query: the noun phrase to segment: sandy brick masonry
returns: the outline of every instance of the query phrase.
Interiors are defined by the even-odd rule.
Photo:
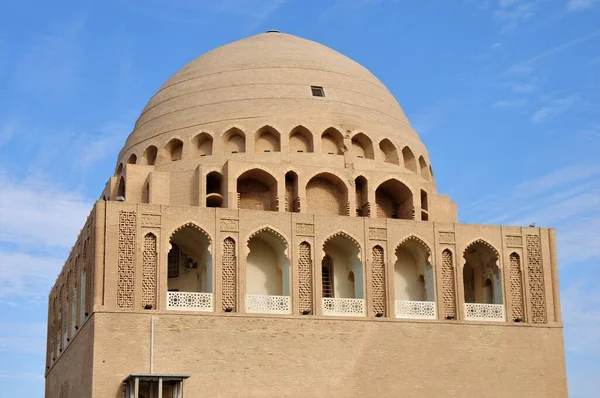
[[[456,206],[448,196],[438,194],[428,153],[393,96],[368,70],[333,50],[300,38],[275,32],[254,36],[216,49],[191,62],[166,82],[146,106],[118,157],[116,168],[89,216],[49,296],[46,374],[46,398],[123,398],[125,377],[142,373],[185,375],[184,397],[567,397],[555,232],[549,228],[459,224]]]

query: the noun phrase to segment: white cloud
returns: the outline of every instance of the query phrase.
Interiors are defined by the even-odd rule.
[[[58,259],[43,255],[32,255],[24,253],[16,253],[0,249],[0,303],[11,305],[18,305],[18,301],[25,298],[31,301],[45,301],[52,286],[61,269],[64,260]],[[1,339],[0,341],[0,351],[1,349]]]
[[[47,325],[43,323],[26,323],[4,322],[0,324],[0,352],[15,354],[37,354],[45,352],[45,341]],[[0,377],[8,378],[12,376],[16,378],[17,374],[0,374]],[[26,374],[32,377],[37,374]],[[23,373],[21,376],[25,376]]]
[[[101,127],[98,134],[94,134],[94,138],[87,140],[81,151],[81,155],[78,160],[79,160],[81,166],[87,167],[107,157],[107,156],[116,154],[123,143],[124,138],[130,129],[126,124],[118,122],[110,122]]]
[[[0,229],[0,242],[36,247],[67,248],[73,244],[80,229],[84,224],[91,208],[91,203],[83,197],[80,193],[63,190],[47,181],[43,176],[34,177],[23,181],[15,181],[0,171],[0,218],[2,222]]]
[[[600,0],[568,0],[567,3],[567,10],[570,11],[581,11],[587,9],[589,9],[593,7],[600,2]]]
[[[502,23],[504,30],[514,30],[519,24],[533,18],[536,5],[536,1],[522,1],[520,2],[512,0],[501,0],[499,4],[499,8],[494,11],[494,17]]]
[[[566,326],[565,331],[566,336],[565,347],[567,352],[591,354],[600,354],[600,292],[594,284],[584,279],[580,279],[564,290],[561,295],[561,304],[564,321]]]
[[[490,49],[493,50],[494,50],[498,49],[502,47],[502,43],[497,42],[490,45]]]
[[[535,91],[537,88],[534,84],[530,83],[512,83],[511,85],[510,83],[510,88],[513,93],[520,94],[529,94]]]
[[[549,121],[559,116],[565,112],[571,109],[576,105],[582,103],[581,96],[577,94],[573,94],[566,97],[555,99],[548,102],[536,111],[529,119],[534,123],[540,123]]]

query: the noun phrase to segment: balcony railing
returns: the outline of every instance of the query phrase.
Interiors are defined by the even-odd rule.
[[[213,311],[213,297],[212,293],[186,292],[168,292],[167,301],[167,309],[172,310],[204,311],[209,312]]]
[[[489,304],[469,303],[465,303],[465,320],[488,321],[497,321],[501,322],[505,321],[504,304]]]
[[[323,315],[346,316],[366,316],[365,299],[337,298],[322,298]]]
[[[436,308],[436,303],[432,301],[415,301],[395,300],[395,308],[396,318],[426,319],[437,319]]]
[[[249,313],[283,314],[291,314],[292,311],[291,306],[291,301],[290,296],[264,295],[246,295],[246,312]]]

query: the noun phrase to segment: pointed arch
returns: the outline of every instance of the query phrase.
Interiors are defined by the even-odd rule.
[[[155,165],[158,151],[157,147],[153,145],[149,145],[144,151],[141,157],[141,159],[140,164],[147,165]]]
[[[381,183],[380,183],[376,190],[377,218],[414,219],[414,215],[413,192],[409,187],[399,180],[395,178],[391,178]]]
[[[364,299],[364,267],[360,256],[361,248],[360,243],[351,235],[343,231],[338,231],[325,239],[322,246],[324,255],[322,259],[321,267],[322,271],[321,278],[323,297]]]
[[[124,176],[121,176],[119,180],[119,183],[117,189],[117,197],[121,197],[125,198],[126,190],[126,185]]]
[[[244,132],[240,129],[236,127],[232,127],[223,134],[223,144],[225,148],[225,153],[245,153],[246,149],[246,136]]]
[[[163,155],[163,163],[178,161],[182,159],[183,151],[183,141],[177,138],[173,138],[164,146]]]
[[[120,163],[119,163],[115,172],[115,175],[118,176],[122,173],[124,167],[122,162]]]
[[[213,151],[213,139],[212,135],[206,132],[201,132],[192,139],[192,143],[198,156],[205,156],[212,155]]]
[[[137,156],[133,153],[129,156],[127,163],[130,164],[136,164],[137,160]]]
[[[322,153],[325,154],[342,155],[344,152],[343,135],[336,128],[330,127],[321,134],[321,143]]]
[[[497,250],[489,243],[482,239],[477,239],[468,244],[463,253],[464,262],[463,271],[464,299],[466,303],[491,304],[502,304],[503,302],[501,269],[499,263],[500,256]]]
[[[405,146],[402,150],[403,161],[404,163],[404,167],[415,173],[417,173],[417,165],[415,156],[412,150],[407,146]]]
[[[254,168],[245,171],[237,177],[238,208],[242,209],[272,211],[278,211],[278,185],[277,180],[272,174],[265,170],[258,168]]]
[[[305,152],[310,153],[314,152],[314,140],[313,135],[305,126],[299,125],[292,129],[290,133],[289,142],[289,147],[290,153]]]
[[[340,215],[348,215],[348,190],[346,185],[342,179],[333,173],[326,172],[322,172],[311,177],[306,186],[307,212],[315,214]]]
[[[285,177],[285,210],[288,212],[300,212],[299,187],[299,180],[298,176],[296,172],[292,170],[286,172]]]
[[[362,158],[370,159],[374,159],[374,153],[372,141],[368,136],[361,132],[354,135],[351,140],[353,153],[355,157]]]
[[[288,241],[281,233],[271,226],[264,226],[249,234],[246,243],[248,249],[246,261],[246,290],[248,295],[265,295],[290,296],[290,283],[291,274],[289,266],[288,252]]]
[[[419,164],[421,176],[428,181],[430,181],[429,169],[427,163],[422,155],[419,158]]]
[[[422,239],[414,235],[410,235],[402,240],[395,248],[396,261],[394,267],[394,276],[395,294],[396,300],[413,301],[434,301],[435,292],[434,285],[434,272],[431,260],[431,250],[429,245]]]
[[[269,125],[265,125],[255,132],[255,153],[272,152],[280,152],[281,144],[280,146],[281,138],[281,134],[276,129]]]
[[[385,162],[394,164],[399,165],[399,159],[398,152],[396,146],[388,139],[386,138],[380,141],[379,146],[382,156],[382,158]]]

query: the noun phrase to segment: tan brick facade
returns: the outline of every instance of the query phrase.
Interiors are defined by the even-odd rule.
[[[134,373],[186,374],[185,397],[396,397],[494,396],[494,397],[566,397],[566,382],[554,229],[457,224],[456,204],[438,194],[426,150],[388,90],[367,71],[354,62],[317,44],[287,35],[257,35],[207,54],[185,67],[153,96],[120,154],[115,174],[97,202],[49,296],[46,397],[120,397],[124,394],[122,380]],[[225,83],[270,81],[254,89],[280,99],[263,99],[247,87],[230,90]],[[298,99],[293,107],[287,95],[309,95],[312,82],[319,81],[326,97]],[[297,55],[311,49],[312,61],[300,60]],[[197,84],[214,87],[211,99]],[[297,92],[296,84],[307,84],[307,94]],[[255,71],[262,68],[272,70],[267,76]]]

